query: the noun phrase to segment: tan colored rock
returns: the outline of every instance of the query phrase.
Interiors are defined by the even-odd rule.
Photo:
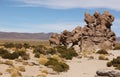
[[[90,13],[85,13],[85,18],[84,20],[88,24],[83,27],[78,26],[71,32],[67,30],[65,30],[60,34],[51,36],[50,40],[51,40],[52,38],[52,43],[51,42],[49,43],[53,44],[57,46],[61,45],[64,46],[73,47],[79,52],[86,51],[94,51],[100,49],[104,49],[109,50],[113,49],[115,45],[116,37],[115,33],[111,30],[112,23],[114,20],[114,16],[107,11],[106,11],[102,14],[101,14],[98,12],[96,12],[92,15],[88,14]],[[77,48],[76,49],[75,45],[78,45],[76,46],[80,48]],[[80,50],[77,50],[78,49]]]

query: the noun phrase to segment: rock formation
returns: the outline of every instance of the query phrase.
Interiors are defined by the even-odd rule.
[[[113,15],[108,12],[109,11],[106,11],[102,14],[98,13],[100,12],[95,12],[92,16],[88,13],[85,13],[85,19],[84,19],[87,25],[86,25],[83,27],[78,26],[71,32],[67,30],[65,30],[60,34],[53,34],[49,40],[51,45],[57,46],[61,45],[62,46],[74,47],[78,51],[94,51],[100,49],[107,49],[105,50],[113,49],[113,48],[115,45],[116,36],[114,32],[112,31],[111,30],[112,23],[114,20],[114,19]]]
[[[98,75],[94,77],[120,77],[120,72],[116,71],[108,70],[99,70],[95,73]]]

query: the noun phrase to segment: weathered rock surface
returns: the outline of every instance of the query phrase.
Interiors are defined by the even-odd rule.
[[[71,32],[67,30],[65,30],[60,34],[53,34],[49,40],[51,45],[58,46],[58,45],[72,47],[70,46],[76,47],[78,48],[74,48],[80,51],[94,51],[100,49],[105,49],[109,50],[114,48],[116,39],[116,35],[115,34],[111,29],[112,23],[114,20],[114,18],[112,14],[111,14],[107,11],[106,11],[102,14],[98,13],[100,12],[95,12],[92,16],[88,13],[85,13],[85,19],[84,19],[87,24],[86,26],[82,27],[78,26]]]
[[[109,77],[120,77],[120,72],[116,71],[108,70],[99,70],[95,73],[98,75],[94,77],[106,77],[104,76]]]

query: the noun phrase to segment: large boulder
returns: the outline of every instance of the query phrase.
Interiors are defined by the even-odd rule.
[[[120,72],[116,71],[108,70],[99,70],[97,71],[96,72],[97,76],[96,77],[102,76],[101,77],[107,76],[110,77],[120,77]]]

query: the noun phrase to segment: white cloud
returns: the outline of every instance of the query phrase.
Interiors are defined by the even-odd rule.
[[[112,9],[120,11],[120,3],[119,5],[120,1],[120,0],[13,0],[16,1],[21,2],[22,3],[21,7],[45,7],[55,9],[62,9],[77,8],[105,8]]]
[[[13,27],[15,28],[8,26],[10,27],[4,27],[6,28],[2,27],[0,30],[0,31],[11,32],[27,32],[32,33],[30,32],[34,33],[45,32],[45,33],[52,32],[60,33],[61,32],[64,30],[68,30],[71,31],[77,26],[84,26],[85,24],[85,22],[69,22],[63,23],[65,22],[61,23],[62,22],[58,23],[49,23],[45,24],[47,23],[43,24],[39,24],[25,23],[21,24],[17,25],[19,24],[13,24],[18,26],[17,27]],[[0,26],[4,26],[2,25],[0,24]]]

